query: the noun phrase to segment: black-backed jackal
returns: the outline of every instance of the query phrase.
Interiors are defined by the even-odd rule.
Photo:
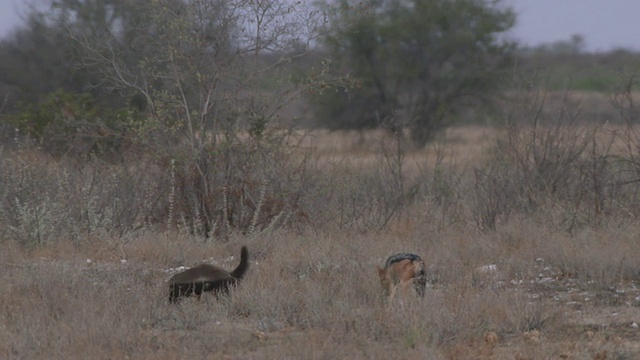
[[[173,275],[169,281],[170,290],[169,303],[175,303],[182,297],[187,297],[195,294],[199,297],[204,292],[208,292],[223,293],[228,292],[230,286],[236,285],[243,277],[249,266],[248,256],[249,257],[247,246],[243,246],[241,250],[240,264],[231,272],[210,264],[203,264]]]
[[[417,255],[409,253],[400,253],[389,257],[386,261],[384,268],[376,266],[382,287],[386,295],[393,297],[399,289],[405,294],[407,290],[413,284],[418,295],[423,298],[425,292],[426,284],[425,265],[423,260]]]

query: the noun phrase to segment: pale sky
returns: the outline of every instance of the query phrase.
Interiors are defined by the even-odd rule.
[[[606,51],[618,48],[626,48],[640,52],[640,0],[504,0],[514,8],[518,16],[516,25],[512,31],[513,37],[525,44],[533,46],[563,40],[569,40],[571,36],[575,34],[582,35],[585,40],[586,49],[590,51]]]
[[[586,45],[586,51],[606,51],[618,48],[626,48],[640,52],[640,0],[503,0],[507,4],[511,4],[515,11],[519,14],[517,23],[511,34],[513,38],[527,45],[532,46],[564,40],[569,40],[573,34],[583,35]],[[0,0],[0,36],[4,36],[13,28],[22,22],[18,13],[25,8],[23,0]]]
[[[13,28],[21,22],[17,14],[15,5],[22,2],[19,0],[0,0],[0,36],[6,35],[9,30]]]

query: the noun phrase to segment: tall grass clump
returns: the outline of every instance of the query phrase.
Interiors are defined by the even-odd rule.
[[[583,109],[570,103],[565,95],[562,102],[554,106],[548,105],[546,92],[532,91],[514,97],[511,101],[513,105],[507,108],[503,137],[496,145],[486,165],[475,168],[473,217],[480,229],[495,230],[497,224],[508,222],[510,216],[530,217],[552,224],[557,228],[572,232],[585,227],[617,226],[630,223],[640,215],[637,209],[631,210],[629,204],[639,197],[638,189],[633,186],[634,160],[637,150],[629,137],[633,132],[612,131],[606,124],[581,121]]]
[[[71,159],[57,159],[33,150],[7,150],[2,165],[2,208],[3,220],[7,225],[8,235],[27,247],[46,245],[59,240],[67,240],[77,244],[85,244],[106,235],[120,238],[139,230],[148,225],[159,208],[161,196],[162,175],[152,168],[147,168],[143,171],[133,171],[125,166],[117,166],[103,163],[99,160],[81,162]]]

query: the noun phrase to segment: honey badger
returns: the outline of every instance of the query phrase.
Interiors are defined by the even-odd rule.
[[[233,271],[229,272],[219,267],[209,264],[202,264],[176,274],[171,277],[169,281],[170,290],[169,303],[176,303],[183,297],[188,297],[194,294],[199,297],[204,292],[227,293],[230,287],[236,285],[244,276],[249,266],[248,258],[249,256],[247,247],[243,246],[241,250],[240,263]]]

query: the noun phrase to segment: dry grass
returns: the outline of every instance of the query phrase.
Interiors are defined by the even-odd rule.
[[[383,130],[360,131],[338,131],[315,130],[311,131],[300,131],[295,138],[302,140],[295,142],[305,153],[310,150],[314,159],[320,163],[347,163],[354,166],[373,166],[379,162],[385,151],[393,152],[398,140],[395,136]],[[453,127],[445,130],[435,145],[407,152],[408,160],[405,165],[405,171],[414,174],[420,171],[420,167],[433,166],[439,161],[443,161],[447,164],[465,162],[474,162],[482,159],[501,133],[496,128],[477,126],[464,126],[462,127]],[[401,144],[406,145],[409,140],[401,139]]]
[[[316,133],[300,146],[318,163],[317,182],[308,187],[310,220],[298,227],[242,234],[237,231],[225,240],[204,241],[178,226],[169,230],[144,218],[122,233],[112,231],[129,213],[91,218],[91,233],[69,221],[64,228],[44,227],[49,237],[37,245],[10,236],[28,229],[3,227],[0,278],[6,289],[0,295],[0,359],[109,359],[120,358],[143,359],[207,358],[224,359],[363,359],[412,358],[447,359],[630,359],[640,357],[638,342],[640,317],[640,226],[634,221],[617,222],[615,217],[606,218],[597,226],[579,226],[568,231],[557,218],[564,214],[558,203],[527,213],[514,213],[500,221],[493,231],[483,231],[472,218],[474,197],[467,170],[493,156],[492,147],[505,134],[489,128],[463,127],[449,130],[438,146],[409,152],[403,173],[416,182],[416,194],[380,228],[369,228],[375,213],[354,217],[362,226],[335,225],[339,216],[319,223],[325,209],[346,218],[346,208],[356,202],[332,203],[334,194],[373,193],[386,178],[366,172],[389,159],[381,144],[394,143],[383,133]],[[176,306],[168,304],[168,281],[174,267],[210,261],[229,269],[236,265],[242,244],[249,246],[251,266],[245,280],[228,297],[189,299]],[[381,265],[388,256],[399,251],[417,253],[427,262],[429,284],[425,298],[384,299],[374,265]],[[58,178],[63,189],[81,189],[80,194],[95,194],[84,189],[88,178],[66,179],[53,165],[37,172],[39,164],[52,162],[38,158],[12,157],[4,162],[24,161],[23,169],[42,175],[37,180],[15,177],[4,185],[31,191]],[[64,221],[60,214],[74,214],[61,206],[42,212],[53,221]],[[110,187],[94,187],[107,194],[121,183],[114,169]],[[65,195],[101,209],[90,196]],[[53,204],[66,196],[50,189],[47,195]],[[605,141],[614,128],[603,129]],[[0,213],[0,221],[9,223],[7,214]],[[366,206],[382,206],[377,199]]]
[[[284,232],[250,238],[239,237],[224,245],[207,244],[190,237],[147,234],[122,246],[128,258],[97,260],[82,250],[62,261],[52,249],[50,258],[23,254],[22,259],[3,255],[1,277],[6,286],[1,298],[0,358],[168,358],[412,358],[448,359],[631,358],[640,355],[635,339],[639,331],[631,326],[640,319],[640,291],[636,286],[638,275],[624,269],[638,269],[638,261],[624,255],[640,253],[637,237],[604,231],[584,233],[578,239],[538,230],[533,224],[519,224],[492,235],[479,235],[461,226],[434,233],[429,224],[420,225],[405,236],[342,234],[293,234]],[[177,306],[167,304],[169,262],[196,264],[213,256],[218,265],[231,268],[237,261],[238,248],[247,243],[253,260],[246,280],[227,298],[190,299]],[[431,284],[424,299],[406,298],[388,303],[382,296],[375,269],[390,253],[407,250],[421,254],[429,265]]]

